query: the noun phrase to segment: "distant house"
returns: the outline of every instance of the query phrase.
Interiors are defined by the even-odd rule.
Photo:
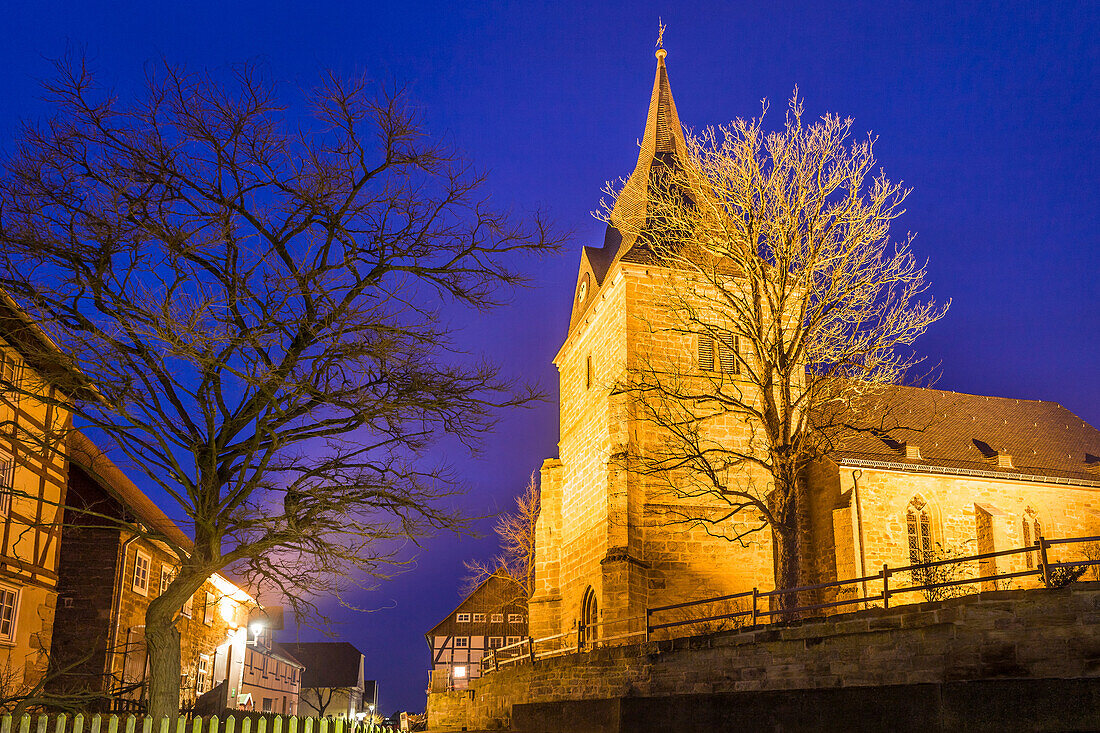
[[[374,680],[365,680],[364,667],[364,654],[348,642],[302,642],[283,646],[305,666],[300,697],[300,714],[353,720],[360,714],[373,714],[377,709],[377,686]]]
[[[230,678],[229,708],[292,715],[299,714],[300,690],[305,666],[293,653],[274,640],[273,626],[282,626],[278,623],[252,629],[247,632],[248,643],[245,647],[238,676]],[[224,655],[227,663],[231,658],[226,649]]]
[[[428,632],[426,638],[431,654],[431,669],[429,675],[429,690],[466,689],[470,680],[480,676],[481,660],[487,651],[516,643],[528,636],[528,625],[526,595],[522,586],[510,580],[493,576],[480,583],[461,603],[457,608]]]

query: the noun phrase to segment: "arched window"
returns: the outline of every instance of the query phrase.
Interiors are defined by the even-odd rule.
[[[1042,528],[1038,514],[1032,507],[1028,506],[1025,511],[1022,520],[1022,535],[1024,546],[1030,546],[1037,542],[1042,535]],[[1025,556],[1026,568],[1033,569],[1035,560],[1034,553],[1028,552]]]
[[[910,502],[907,508],[906,515],[910,561],[913,565],[927,562],[933,548],[931,509],[920,496],[915,496]]]
[[[578,633],[579,644],[582,648],[596,641],[598,637],[598,614],[596,594],[590,585],[584,593],[582,600]]]

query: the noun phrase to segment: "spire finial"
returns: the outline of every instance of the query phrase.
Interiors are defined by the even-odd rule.
[[[655,56],[661,61],[667,55],[667,51],[663,47],[663,37],[666,27],[659,17],[658,39],[657,39]]]

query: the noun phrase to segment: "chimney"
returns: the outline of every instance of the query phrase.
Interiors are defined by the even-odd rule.
[[[1013,462],[1011,454],[1004,450],[997,450],[995,454],[989,457],[989,461],[997,468],[1010,469],[1014,468]]]
[[[913,460],[923,460],[921,454],[919,445],[908,443],[904,443],[901,447],[901,452],[906,459]]]

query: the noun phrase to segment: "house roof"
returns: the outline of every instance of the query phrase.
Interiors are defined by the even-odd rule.
[[[287,649],[287,645],[276,642],[273,642],[271,650],[271,656],[286,662],[303,670],[303,679],[305,675],[305,665],[297,656]]]
[[[1058,403],[974,395],[931,389],[890,385],[868,395],[855,398],[829,419],[847,424],[829,455],[841,463],[866,462],[894,463],[918,470],[935,468],[942,473],[977,473],[1029,480],[1053,479],[1100,486],[1100,431]],[[920,457],[906,457],[906,445],[918,448]]]
[[[105,491],[133,513],[139,521],[171,542],[187,551],[193,549],[193,542],[166,514],[111,461],[103,451],[81,432],[74,430],[68,434],[70,461],[78,466]]]
[[[485,579],[464,598],[454,610],[427,632],[426,637],[455,635],[456,629],[470,633],[472,629],[504,635],[526,633],[527,626],[526,613],[526,596],[520,583],[494,575]],[[524,621],[519,624],[509,624],[506,617],[503,623],[494,624],[490,621],[476,625],[469,623],[458,626],[455,617],[459,612],[466,613],[524,613]]]
[[[68,355],[62,351],[37,322],[5,292],[0,289],[0,333],[22,356],[25,361],[46,381],[58,387],[63,393],[89,400],[102,400],[102,396],[91,382],[76,366]]]
[[[362,652],[348,642],[301,642],[281,644],[305,666],[302,677],[301,688],[331,688],[356,687],[360,684],[363,658]]]

